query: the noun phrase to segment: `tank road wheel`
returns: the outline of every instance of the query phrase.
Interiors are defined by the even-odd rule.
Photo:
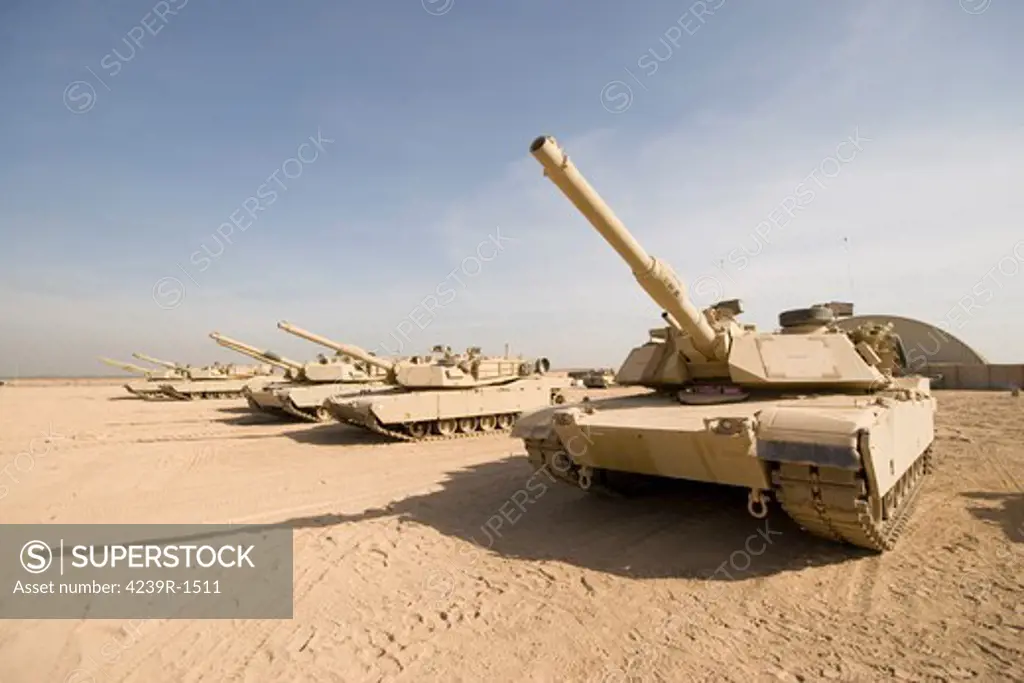
[[[554,405],[560,405],[565,403],[566,399],[564,395],[557,391],[552,393],[551,402]]]
[[[332,416],[325,406],[320,405],[315,409],[314,414],[315,419],[319,422],[327,422],[331,420]]]
[[[513,426],[515,419],[512,414],[503,414],[497,416],[497,425],[498,429],[503,430],[508,430]]]
[[[479,428],[481,432],[491,432],[497,427],[497,417],[493,415],[486,415],[479,418]]]
[[[446,437],[453,435],[455,433],[457,426],[456,421],[451,419],[444,419],[437,422],[436,426],[436,430],[439,435]]]
[[[427,436],[430,430],[430,422],[416,422],[408,425],[408,433],[415,439],[421,439]]]
[[[457,419],[457,427],[459,432],[464,433],[472,433],[478,429],[479,422],[476,417],[468,417],[464,418]]]

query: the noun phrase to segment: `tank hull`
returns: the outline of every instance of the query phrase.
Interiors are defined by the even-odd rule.
[[[173,382],[163,381],[138,380],[140,381],[130,382],[123,385],[126,390],[131,394],[144,400],[171,400],[163,391],[162,387]]]
[[[601,375],[587,375],[582,378],[583,385],[587,388],[608,388],[615,385],[614,376],[612,375],[603,374]]]
[[[341,383],[307,384],[293,383],[275,383],[256,389],[249,388],[243,393],[253,409],[287,419],[295,419],[313,422],[325,422],[333,419],[331,413],[325,409],[324,402],[331,397],[353,398],[369,391],[389,389],[386,385],[366,383],[345,382]]]
[[[257,407],[263,409],[281,409],[281,400],[278,394],[279,390],[294,386],[294,382],[282,381],[277,382],[264,383],[258,382],[254,383],[248,382],[242,392],[243,396]]]
[[[180,400],[213,399],[236,398],[243,396],[243,392],[247,386],[256,391],[267,383],[280,382],[280,377],[267,376],[263,378],[216,379],[202,380],[192,380],[173,383],[162,383],[160,387],[163,394],[169,398]]]
[[[280,418],[286,417],[288,413],[284,411],[280,400],[274,392],[276,388],[288,386],[290,382],[255,383],[247,382],[241,393],[251,410],[258,413],[265,414]]]
[[[281,399],[289,402],[299,408],[307,410],[311,410],[321,407],[326,400],[333,397],[342,397],[355,398],[367,392],[378,392],[390,389],[387,385],[356,383],[346,382],[348,383],[333,383],[288,387],[276,390]]]
[[[522,413],[564,402],[563,391],[571,385],[567,378],[537,377],[514,381],[507,384],[466,389],[419,390],[415,391],[392,387],[366,395],[351,398],[340,396],[327,399],[324,406],[337,420],[400,440],[415,441],[477,436],[504,431],[510,428]]]
[[[928,391],[927,380],[907,379],[904,388],[868,395],[821,394],[794,398],[751,398],[746,401],[714,405],[683,405],[674,394],[653,394],[605,399],[574,406],[549,408],[521,418],[511,435],[523,439],[531,465],[571,485],[599,492],[615,492],[623,474],[683,479],[749,488],[752,514],[761,517],[762,503],[774,499],[790,517],[813,534],[875,550],[890,549],[930,464],[930,448],[934,438],[935,402]]]

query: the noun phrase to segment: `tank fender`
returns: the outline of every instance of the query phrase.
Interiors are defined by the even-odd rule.
[[[767,461],[855,470],[861,469],[863,465],[860,448],[861,440],[869,431],[875,419],[874,411],[858,411],[850,413],[830,413],[810,408],[783,406],[777,406],[760,411],[756,428],[757,442],[757,458]]]
[[[520,416],[514,426],[510,436],[519,439],[535,441],[543,441],[554,434],[554,422],[555,414],[566,410],[564,405],[543,408]]]

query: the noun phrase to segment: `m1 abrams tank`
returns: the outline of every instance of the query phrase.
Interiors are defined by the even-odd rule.
[[[321,354],[316,361],[303,363],[285,358],[271,351],[262,351],[255,347],[214,332],[210,335],[218,344],[285,370],[283,381],[259,385],[247,385],[242,392],[251,408],[264,413],[314,422],[324,422],[333,418],[323,405],[326,399],[336,395],[353,394],[380,384],[384,374],[381,370],[341,355],[328,357]]]
[[[176,370],[164,370],[160,371],[150,370],[135,364],[117,361],[108,358],[100,357],[99,360],[105,364],[144,377],[145,379],[127,383],[123,386],[131,394],[145,400],[165,400],[169,399],[160,388],[164,385],[174,381],[181,381],[185,379],[184,374]]]
[[[283,371],[283,375],[267,383],[261,377],[251,383],[247,382],[243,387],[241,393],[252,410],[280,418],[291,417],[284,409],[280,401],[273,393],[273,389],[290,385],[297,374],[297,370],[302,364],[283,357],[271,351],[261,351],[215,332],[210,335],[219,345],[255,359],[260,362]]]
[[[588,388],[608,388],[615,385],[615,370],[610,369],[598,369],[592,370],[584,374],[581,379],[584,386]]]
[[[687,297],[685,288],[668,265],[650,257],[582,176],[553,139],[540,136],[529,148],[548,176],[631,268],[641,287],[662,310],[668,327],[653,331],[651,341],[632,350],[616,376],[617,383],[654,389],[643,395],[603,399],[539,411],[521,418],[512,435],[523,440],[531,463],[570,484],[589,491],[616,491],[635,474],[726,484],[749,489],[748,512],[759,519],[767,515],[772,499],[803,528],[815,535],[877,551],[890,549],[904,524],[923,479],[930,470],[936,406],[927,378],[899,373],[891,338],[878,328],[854,334],[835,327],[833,311],[827,305],[789,311],[780,316],[780,331],[765,333],[735,319],[743,311],[739,301],[721,302],[701,311]]]
[[[569,379],[545,376],[550,366],[547,359],[526,360],[519,358],[483,356],[477,348],[469,349],[466,354],[454,354],[447,347],[435,347],[433,355],[394,361],[378,357],[358,347],[336,343],[285,322],[277,324],[282,329],[378,368],[384,372],[388,388],[361,392],[359,396],[338,396],[327,399],[324,406],[337,420],[405,442],[476,436],[509,429],[522,412],[565,401],[561,391],[569,386]]]
[[[174,367],[181,377],[178,381],[160,383],[159,391],[168,398],[179,400],[234,398],[242,396],[242,392],[247,383],[267,383],[280,379],[272,374],[273,366],[266,364],[249,366],[219,363],[198,367],[157,360],[141,354],[132,354],[136,357],[168,367]]]

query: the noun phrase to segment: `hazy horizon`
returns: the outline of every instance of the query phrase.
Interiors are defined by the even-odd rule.
[[[1024,362],[1022,306],[1024,139],[1019,35],[1024,5],[989,0],[756,4],[720,0],[692,3],[524,2],[496,5],[448,0],[308,8],[256,0],[245,9],[180,0],[147,2],[53,6],[22,2],[0,10],[0,80],[9,103],[0,114],[3,251],[0,256],[0,376],[109,376],[96,356],[128,360],[135,350],[183,363],[250,362],[207,338],[212,330],[303,360],[324,350],[276,329],[279,319],[382,353],[423,353],[436,344],[549,356],[554,367],[618,366],[661,320],[626,266],[542,174],[527,148],[536,135],[552,134],[650,253],[674,266],[698,304],[734,297],[744,299],[747,321],[772,330],[780,311],[832,300],[854,301],[857,313],[910,316],[946,328],[994,362]]]

